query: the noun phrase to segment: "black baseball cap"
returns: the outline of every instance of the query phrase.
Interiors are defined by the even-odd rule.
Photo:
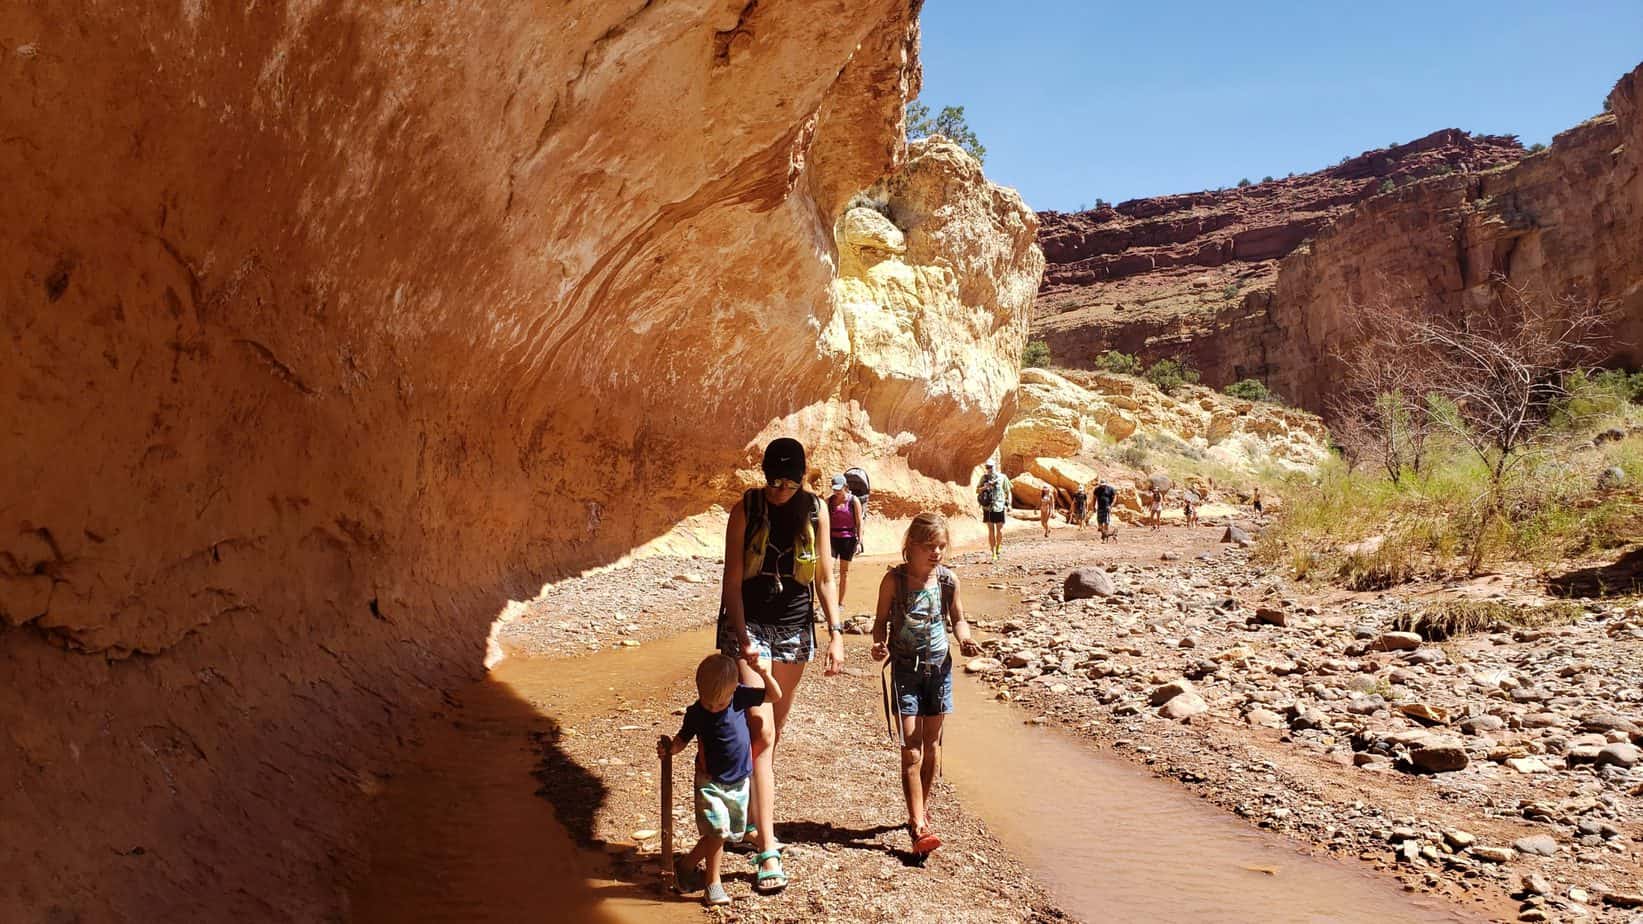
[[[795,439],[784,437],[770,441],[765,450],[762,465],[763,473],[769,481],[785,478],[802,483],[807,470],[804,446]]]

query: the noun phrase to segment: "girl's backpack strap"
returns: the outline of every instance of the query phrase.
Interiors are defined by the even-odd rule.
[[[952,610],[952,605],[955,598],[957,583],[956,578],[952,571],[943,565],[937,565],[937,575],[942,597],[942,620],[947,620]]]

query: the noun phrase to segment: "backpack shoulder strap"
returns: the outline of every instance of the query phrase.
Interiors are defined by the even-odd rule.
[[[890,569],[889,573],[894,579],[894,591],[891,603],[890,614],[890,635],[888,641],[899,637],[905,616],[907,585],[906,575],[903,565],[898,565]]]
[[[957,582],[956,577],[950,569],[943,565],[939,565],[937,574],[942,598],[942,619],[947,620],[951,611],[953,602],[956,592]]]
[[[750,539],[760,523],[767,515],[764,505],[763,491],[759,487],[746,490],[742,497],[745,523],[744,530],[744,544]]]

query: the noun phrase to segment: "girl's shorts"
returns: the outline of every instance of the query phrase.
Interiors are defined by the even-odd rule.
[[[954,712],[952,693],[952,661],[950,655],[942,665],[928,670],[898,663],[892,667],[892,675],[896,689],[898,716],[940,716]]]

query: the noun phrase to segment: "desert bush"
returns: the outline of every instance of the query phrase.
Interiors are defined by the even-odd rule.
[[[1143,370],[1143,365],[1140,359],[1133,355],[1124,353],[1114,350],[1108,350],[1097,357],[1095,364],[1096,368],[1111,373],[1133,375],[1140,375]]]
[[[1139,471],[1145,471],[1148,463],[1148,454],[1145,447],[1136,442],[1132,441],[1127,443],[1119,452],[1119,459],[1124,465]]]
[[[1460,600],[1444,600],[1419,610],[1400,612],[1392,621],[1391,628],[1396,631],[1414,632],[1427,641],[1441,641],[1460,635],[1517,627],[1530,628],[1572,624],[1584,616],[1585,610],[1577,604],[1565,600],[1534,606],[1497,600]]]
[[[1541,152],[1547,149],[1547,147],[1544,143],[1536,142],[1527,149],[1528,153],[1532,154]]]
[[[1046,341],[1036,340],[1028,342],[1022,353],[1021,362],[1023,368],[1035,367],[1040,368],[1049,366],[1052,360],[1050,350]]]
[[[1387,193],[1396,189],[1396,183],[1392,178],[1387,178],[1382,180],[1378,187],[1378,193]]]
[[[1244,400],[1263,402],[1276,402],[1276,397],[1264,383],[1259,380],[1251,378],[1245,378],[1229,385],[1223,390],[1227,395]]]
[[[1166,394],[1172,394],[1183,385],[1196,384],[1199,380],[1199,373],[1184,362],[1174,359],[1161,359],[1151,365],[1144,373],[1146,379]]]
[[[1237,184],[1237,188],[1244,188],[1253,185],[1251,180],[1246,177],[1239,180]]]

